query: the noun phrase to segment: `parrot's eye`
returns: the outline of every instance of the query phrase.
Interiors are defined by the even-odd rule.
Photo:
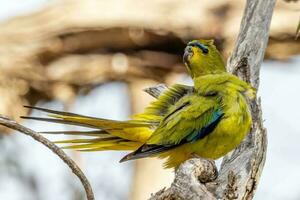
[[[204,45],[197,41],[192,42],[188,43],[188,46],[198,47],[204,54],[208,54],[209,50],[208,50],[207,46]]]

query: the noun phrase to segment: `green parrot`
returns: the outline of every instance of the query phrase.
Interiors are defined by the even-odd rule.
[[[95,130],[89,131],[47,132],[51,133],[86,136],[87,138],[58,141],[58,143],[69,144],[63,148],[70,149],[74,149],[82,151],[100,151],[111,150],[132,151],[127,155],[120,162],[154,156],[167,159],[164,165],[167,168],[176,168],[183,162],[191,157],[198,156],[209,159],[218,159],[238,146],[250,130],[252,122],[251,114],[247,102],[246,98],[252,99],[255,98],[255,89],[248,84],[237,77],[226,72],[224,63],[220,54],[214,45],[212,40],[193,40],[187,44],[184,54],[183,59],[188,71],[194,82],[194,86],[189,86],[177,84],[170,87],[165,91],[155,100],[146,107],[144,112],[133,116],[131,120],[125,121],[120,121],[84,116],[72,113],[63,112],[42,108],[26,106],[27,107],[47,112],[51,118],[27,117],[22,118],[89,127]]]

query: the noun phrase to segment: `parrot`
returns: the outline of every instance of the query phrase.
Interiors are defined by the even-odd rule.
[[[69,112],[65,112],[30,106],[25,107],[46,112],[49,118],[23,116],[21,118],[57,123],[81,126],[94,129],[89,131],[72,131],[42,132],[53,134],[79,135],[86,137],[81,139],[72,139],[59,141],[55,143],[64,144],[63,149],[73,149],[85,152],[114,150],[123,151],[130,151],[130,153],[123,157],[120,162],[150,157],[157,157],[165,159],[164,167],[177,169],[181,163],[196,156],[215,160],[225,155],[237,147],[249,132],[252,124],[252,119],[248,99],[253,100],[256,96],[256,90],[249,84],[241,80],[236,76],[226,72],[226,68],[220,53],[215,46],[212,40],[205,40],[193,40],[188,43],[184,51],[183,60],[189,74],[193,80],[194,86],[175,84],[169,87],[165,91],[146,107],[143,113],[133,115],[130,120],[122,121],[85,116]]]

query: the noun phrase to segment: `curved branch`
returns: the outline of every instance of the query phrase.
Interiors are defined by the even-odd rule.
[[[36,132],[30,129],[25,127],[10,119],[0,115],[0,125],[2,125],[12,129],[20,132],[31,137],[35,140],[44,145],[48,148],[60,158],[64,163],[68,165],[68,166],[72,171],[80,180],[85,190],[86,194],[88,200],[95,200],[94,195],[90,184],[88,180],[84,174],[74,161],[63,151],[57,146],[52,142],[42,136]]]

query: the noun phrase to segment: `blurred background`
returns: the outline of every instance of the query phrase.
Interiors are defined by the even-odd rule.
[[[187,41],[197,38],[214,38],[225,59],[230,55],[238,32],[245,1],[211,0],[154,0],[150,1],[132,0],[91,0],[87,1],[75,0],[0,0],[0,114],[8,116],[37,131],[79,129],[78,127],[19,120],[19,115],[30,115],[41,116],[41,113],[25,109],[22,105],[36,105],[47,108],[69,111],[92,116],[123,120],[133,113],[139,112],[153,99],[143,92],[143,88],[160,83],[172,84],[176,82],[191,84],[191,80],[187,76],[181,61],[182,52]],[[259,200],[272,199],[300,200],[300,156],[300,129],[298,125],[300,118],[299,106],[300,98],[300,40],[295,40],[295,34],[300,15],[300,2],[278,0],[271,25],[270,39],[262,69],[259,93],[262,99],[263,114],[268,132],[269,142],[266,163],[255,199]],[[11,200],[80,200],[86,197],[79,182],[63,162],[42,145],[23,135],[0,127],[0,199]],[[91,182],[97,199],[121,200],[126,199],[140,200],[149,198],[150,194],[170,185],[174,172],[162,169],[160,160],[147,159],[119,164],[118,162],[126,152],[105,152],[83,153],[68,151],[69,155],[79,164]],[[49,137],[52,140],[62,139],[64,136]]]

